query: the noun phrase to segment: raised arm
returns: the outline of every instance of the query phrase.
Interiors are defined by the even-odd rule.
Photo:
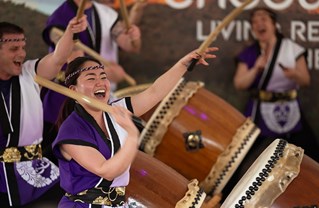
[[[210,53],[219,50],[215,46],[207,49],[201,58],[197,55],[196,51],[192,51],[181,59],[171,68],[158,78],[149,88],[142,92],[136,95],[132,96],[131,100],[134,111],[134,114],[138,116],[142,115],[149,110],[163,99],[174,87],[182,77],[187,70],[188,66],[194,57],[194,59],[199,59],[198,64],[209,65],[205,60],[207,58],[215,58],[216,56]]]
[[[73,50],[74,45],[73,36],[76,32],[77,33],[81,32],[85,30],[87,26],[87,20],[85,15],[78,20],[76,20],[76,17],[71,20],[70,21],[63,35],[59,40],[54,51],[51,53],[42,58],[39,63],[37,69],[37,73],[38,75],[48,79],[53,79],[58,73],[62,67],[67,61]]]
[[[129,22],[132,24],[139,25],[139,24],[141,20],[143,15],[144,9],[148,4],[148,1],[146,0],[136,0],[136,1],[132,7],[129,13]]]
[[[141,34],[140,30],[138,26],[132,24],[128,30],[126,29],[124,24],[122,21],[118,21],[115,25],[112,30],[112,36],[116,38],[115,39],[120,48],[127,52],[130,52],[137,53],[140,51],[141,47]]]

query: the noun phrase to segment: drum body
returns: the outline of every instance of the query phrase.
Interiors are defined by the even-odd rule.
[[[282,207],[319,207],[319,164],[311,158],[304,154],[300,167],[300,171],[298,175],[291,183],[287,188],[274,202],[272,206],[273,208]]]
[[[245,118],[241,113],[229,104],[220,98],[204,88],[202,83],[198,82],[185,82],[182,80],[168,96],[155,108],[142,117],[142,118],[148,122],[141,135],[141,142],[140,149],[158,159],[176,170],[188,179],[197,178],[206,192],[215,192],[217,187],[221,188],[217,192],[219,193],[236,168],[238,166],[259,133],[259,129],[250,121]]]
[[[303,149],[287,143],[286,141],[277,139],[264,150],[234,188],[221,207],[243,207],[248,208],[252,207],[256,208],[261,207],[271,207],[275,208],[288,207],[319,207],[319,181],[318,177],[319,173],[319,164],[306,155],[303,154]]]
[[[191,181],[188,180],[170,167],[158,160],[140,151],[139,151],[130,169],[130,182],[126,189],[127,200],[131,208],[132,207],[144,208],[149,207],[155,208],[172,207],[184,208],[193,207],[201,207],[206,195],[198,186],[195,180]]]

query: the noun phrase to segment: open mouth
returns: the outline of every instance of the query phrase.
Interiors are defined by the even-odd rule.
[[[22,63],[23,62],[18,61],[14,61],[14,65],[19,66],[17,67],[21,67]]]
[[[94,92],[95,97],[100,98],[105,98],[106,92],[104,89],[102,90],[98,90]]]
[[[264,29],[259,29],[258,31],[259,35],[260,33],[261,35],[266,33],[266,29],[262,28]]]

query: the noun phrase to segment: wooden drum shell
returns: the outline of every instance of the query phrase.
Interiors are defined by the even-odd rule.
[[[319,164],[307,155],[304,155],[301,163],[299,175],[292,181],[284,192],[276,199],[271,207],[275,208],[284,207],[319,207]]]
[[[142,133],[141,137],[142,141],[141,150],[153,156],[176,170],[188,179],[196,178],[200,181],[206,192],[213,192],[218,185],[221,190],[225,184],[240,163],[259,133],[259,129],[255,126],[249,125],[248,131],[246,128],[247,119],[240,112],[218,96],[207,90],[203,86],[201,82],[189,82],[185,84],[181,84],[156,107],[142,117],[148,123]],[[202,148],[189,148],[188,135],[200,134]],[[159,143],[154,149],[152,145],[159,138]],[[213,168],[218,163],[218,169]],[[226,157],[220,160],[221,155]],[[154,152],[148,151],[153,148]],[[238,145],[233,143],[239,141]],[[234,159],[232,156],[236,152]],[[191,91],[196,88],[195,92]],[[221,193],[219,189],[217,193]],[[147,143],[144,146],[143,142]]]
[[[166,132],[161,143],[157,148],[154,157],[177,170],[180,173],[189,179],[196,178],[201,182],[207,176],[212,166],[215,164],[218,157],[221,153],[225,151],[226,147],[231,143],[233,136],[238,128],[245,122],[245,117],[239,112],[227,103],[204,88],[201,88],[190,98],[188,103],[183,107],[178,116],[174,118]],[[183,133],[196,131],[200,130],[202,134],[202,140],[204,147],[198,150],[191,151],[187,151],[185,147],[185,142],[183,137]]]
[[[140,151],[139,151],[130,169],[130,182],[126,189],[126,193],[127,201],[134,207],[138,205],[137,207],[150,207],[154,208],[171,207],[183,207],[187,208],[189,206],[176,206],[178,202],[184,198],[187,194],[190,181],[170,167],[158,160]],[[188,194],[188,204],[192,204],[194,201],[195,207],[199,208],[203,202],[206,195],[202,192],[198,186],[194,188],[199,191],[193,196]]]

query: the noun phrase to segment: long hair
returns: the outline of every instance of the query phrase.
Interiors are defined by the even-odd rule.
[[[71,85],[75,85],[77,84],[77,80],[81,73],[74,73],[78,70],[80,70],[87,61],[92,61],[101,64],[99,61],[93,58],[89,57],[78,57],[69,63],[68,64],[65,73],[65,77],[68,77],[72,72],[74,75],[69,77],[65,82],[66,87],[70,87]],[[60,110],[56,124],[57,128],[59,128],[62,124],[65,119],[73,112],[75,104],[75,100],[71,99],[72,98],[67,98],[64,102]]]

